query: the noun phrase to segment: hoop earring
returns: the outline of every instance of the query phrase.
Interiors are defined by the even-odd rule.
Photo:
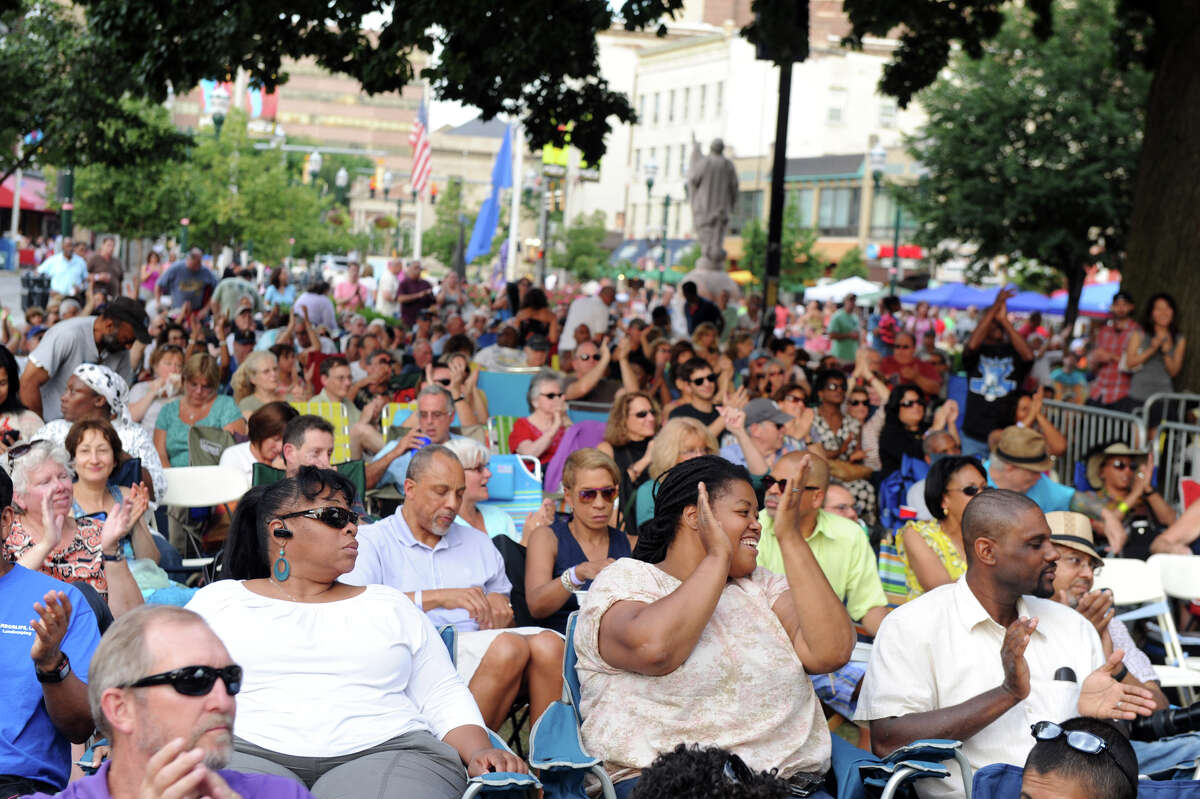
[[[274,561],[272,569],[274,578],[279,582],[284,582],[290,577],[290,565],[285,556],[285,551],[286,543],[280,549],[277,559]]]

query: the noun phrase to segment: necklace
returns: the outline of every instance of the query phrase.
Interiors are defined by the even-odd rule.
[[[207,415],[207,410],[202,413],[192,410],[190,406],[185,405],[182,401],[180,407],[180,418],[185,424],[192,425]]]
[[[298,599],[285,588],[281,582],[277,580],[273,576],[268,578],[270,583],[278,587],[281,592],[290,600],[294,602],[300,603],[301,599]]]

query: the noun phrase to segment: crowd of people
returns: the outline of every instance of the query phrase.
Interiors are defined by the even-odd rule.
[[[331,282],[319,274],[233,263],[219,274],[202,252],[152,253],[137,274],[124,272],[107,239],[86,259],[64,238],[36,269],[51,279],[51,303],[4,319],[1,353],[0,598],[6,712],[0,723],[0,796],[460,797],[470,776],[529,767],[488,737],[522,704],[534,722],[561,696],[564,652],[576,651],[584,749],[603,761],[620,797],[685,796],[680,780],[730,796],[832,796],[830,717],[854,721],[860,746],[881,755],[923,738],[958,739],[969,765],[1027,764],[1022,796],[1132,797],[1139,772],[1163,779],[1190,775],[1200,755],[1200,735],[1129,743],[1128,723],[1170,706],[1148,657],[1093,579],[1106,558],[1194,552],[1200,520],[1171,506],[1157,490],[1153,456],[1140,441],[1090,441],[1085,488],[1056,481],[1052,468],[1069,443],[1045,410],[1050,399],[1130,412],[1175,384],[1186,350],[1169,293],[1148,298],[1140,321],[1129,293],[1117,292],[1108,318],[1054,331],[1043,318],[1010,313],[1005,289],[989,308],[942,311],[889,296],[867,309],[852,294],[836,304],[765,308],[760,297],[602,285],[543,288],[527,277],[481,292],[450,274],[434,285],[419,261],[391,260],[377,278],[353,262]],[[538,509],[519,519],[489,500],[492,458],[518,454],[561,477]],[[229,507],[166,507],[168,470],[205,463],[241,473],[254,487]],[[485,370],[526,375],[528,415],[498,418],[478,381]],[[72,745],[104,737],[109,757],[91,777],[72,769]],[[955,765],[951,779],[921,781],[923,797],[963,795]],[[181,563],[197,553],[216,556],[215,573],[199,579]],[[604,409],[605,424],[573,422],[577,408]],[[965,376],[965,399],[950,398],[951,376]]]

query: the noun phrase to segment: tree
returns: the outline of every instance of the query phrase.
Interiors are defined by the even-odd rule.
[[[852,277],[869,278],[869,271],[862,253],[858,247],[854,247],[841,257],[837,263],[833,275],[836,280],[844,280]]]
[[[910,153],[929,170],[914,189],[897,196],[920,223],[915,238],[941,259],[965,253],[976,275],[997,255],[1021,259],[1028,285],[1046,287],[1036,266],[1051,267],[1065,277],[1070,293],[1066,324],[1074,322],[1087,265],[1098,261],[1121,267],[1133,199],[1133,187],[1150,76],[1140,67],[1121,72],[1111,42],[1114,24],[1110,0],[1080,0],[1059,10],[1055,32],[1043,43],[1034,38],[1029,10],[1009,9],[1007,23],[989,44],[987,58],[975,60],[963,55],[952,60],[950,75],[920,94],[929,122],[910,143]],[[948,240],[968,246],[939,249]]]
[[[458,178],[451,178],[440,192],[434,210],[434,224],[422,233],[422,254],[434,258],[443,265],[449,267],[459,239],[460,216],[464,216],[468,239],[474,223],[474,214],[467,214],[463,203],[462,180]]]
[[[806,281],[815,279],[824,271],[825,261],[815,250],[817,232],[803,226],[799,206],[793,201],[789,201],[784,211],[781,247],[781,284],[785,289],[794,290],[802,286]],[[749,271],[761,280],[765,269],[767,242],[766,231],[758,217],[754,217],[741,229],[744,254],[740,264],[741,268]]]
[[[606,233],[605,218],[603,212],[597,211],[588,217],[579,214],[565,232],[565,259],[564,268],[581,280],[586,280],[603,277],[610,252],[602,246]]]

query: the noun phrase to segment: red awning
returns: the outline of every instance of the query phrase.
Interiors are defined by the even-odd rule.
[[[36,211],[43,212],[47,211],[47,207],[45,195],[45,183],[43,179],[29,176],[23,176],[21,187],[20,209],[24,211]],[[0,208],[12,208],[15,188],[15,175],[5,180],[0,186]]]
[[[907,245],[901,244],[899,248],[899,255],[901,259],[918,260],[924,258],[925,254],[923,248],[917,245]],[[893,253],[893,247],[889,244],[880,244],[878,250],[878,259],[892,258]]]

